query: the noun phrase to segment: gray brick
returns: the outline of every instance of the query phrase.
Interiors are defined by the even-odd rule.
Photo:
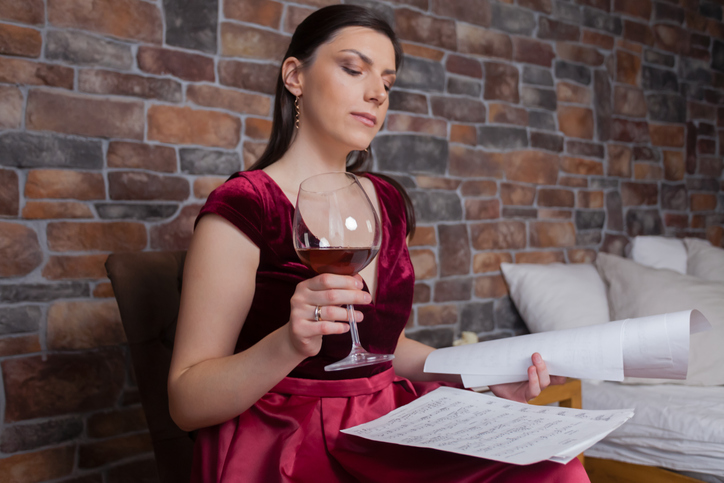
[[[498,29],[514,34],[520,34],[530,36],[536,27],[535,15],[531,12],[526,10],[496,2],[491,4],[492,12],[492,27]]]
[[[103,168],[103,158],[102,145],[100,141],[61,137],[42,134],[34,134],[23,132],[8,132],[0,135],[0,165],[22,168],[33,168],[37,167],[50,168],[66,168],[99,169]]]
[[[663,234],[663,224],[660,215],[659,210],[655,209],[645,210],[629,209],[626,215],[627,234],[632,237],[639,236],[657,236]]]
[[[642,68],[642,87],[646,90],[654,90],[678,92],[679,86],[677,76],[674,72],[645,65]]]
[[[178,211],[178,204],[160,204],[104,203],[96,203],[95,207],[101,219],[127,219],[147,221],[152,221],[166,219],[170,218]]]
[[[448,142],[444,140],[427,136],[409,135],[395,135],[393,136],[378,136],[373,142],[373,149],[376,156],[378,169],[385,171],[419,173],[444,174],[446,169],[448,154]]]
[[[466,95],[472,97],[479,98],[482,92],[482,87],[481,82],[457,77],[449,77],[447,83],[447,92],[451,94]]]
[[[470,331],[477,334],[494,331],[495,323],[493,312],[494,303],[491,301],[483,303],[468,303],[463,305],[461,315],[461,331]]]
[[[523,82],[529,84],[547,86],[554,86],[554,83],[552,75],[549,69],[526,65],[523,71]]]
[[[395,19],[394,12],[392,8],[377,1],[373,0],[346,0],[346,4],[352,4],[362,6],[374,11],[381,16],[386,20],[388,24],[394,28],[395,24]]]
[[[540,108],[555,111],[557,108],[557,96],[555,91],[551,89],[545,89],[524,85],[521,89],[521,101],[523,105],[527,107]]]
[[[537,132],[533,131],[531,134],[531,147],[557,152],[563,152],[564,138],[558,135],[549,133]]]
[[[427,98],[422,94],[401,91],[396,88],[390,93],[390,105],[389,109],[395,111],[402,111],[423,114],[427,114],[428,112]]]
[[[649,63],[661,65],[669,67],[674,67],[675,63],[675,57],[672,55],[666,54],[649,49],[645,49],[644,54],[644,61]]]
[[[133,56],[130,45],[125,44],[75,31],[64,31],[52,30],[47,32],[46,38],[45,55],[48,60],[62,61],[78,65],[91,65],[97,67],[104,67],[121,70],[130,70],[133,65]]]
[[[623,231],[624,228],[623,223],[623,216],[622,201],[620,191],[608,191],[605,196],[605,201],[607,216],[607,230],[614,231]]]
[[[591,82],[591,72],[590,68],[580,65],[570,63],[570,62],[559,60],[555,62],[555,74],[558,79],[568,79],[584,85],[589,85]]]
[[[445,69],[441,63],[413,57],[405,56],[403,65],[395,83],[396,87],[422,90],[429,91],[443,91],[445,88]]]
[[[586,7],[584,9],[584,18],[583,23],[585,26],[600,30],[606,31],[617,36],[620,36],[622,32],[622,23],[620,17],[607,14],[599,10]]]
[[[504,150],[526,148],[528,145],[527,131],[524,129],[511,127],[495,126],[480,126],[477,130],[477,134],[478,144],[486,148]]]
[[[79,418],[72,417],[60,419],[44,421],[39,423],[21,424],[6,427],[3,432],[0,441],[0,449],[4,453],[11,453],[28,450],[44,446],[53,445],[76,438],[81,435],[83,428],[83,421]]]
[[[41,322],[42,312],[38,306],[25,305],[23,306],[14,306],[0,307],[0,334],[4,335],[30,332],[37,331]]]
[[[544,111],[531,110],[529,113],[529,126],[532,128],[553,131],[557,131],[556,125],[555,116],[552,112],[548,111]]]
[[[566,152],[573,155],[601,158],[604,158],[605,149],[603,145],[591,142],[577,141],[570,140],[566,142]]]
[[[494,316],[496,329],[510,329],[520,333],[524,333],[527,332],[527,328],[521,316],[509,296],[507,296],[494,301]]]
[[[426,223],[442,221],[454,221],[461,220],[463,216],[463,212],[460,199],[456,193],[450,192],[410,191],[410,196],[414,205],[418,223]]]
[[[687,211],[688,207],[688,191],[685,184],[674,184],[662,183],[660,189],[661,208],[666,210]]]
[[[179,152],[181,168],[182,172],[193,174],[208,174],[229,175],[241,169],[241,160],[238,152],[219,151],[214,151],[202,149],[186,148],[181,148]]]
[[[165,40],[167,44],[179,47],[211,53],[217,53],[218,0],[163,0],[163,5],[166,29]]]
[[[452,346],[453,338],[453,328],[447,328],[425,329],[410,331],[406,331],[406,336],[409,338],[430,346],[436,348],[440,348]]]
[[[702,84],[710,85],[712,80],[712,74],[708,63],[701,60],[680,56],[679,76],[684,80],[691,81]],[[718,56],[722,56],[721,50],[717,52],[716,43],[713,58],[715,61]]]
[[[605,220],[605,211],[601,210],[591,211],[585,210],[587,211],[576,211],[575,216],[575,221],[577,230],[603,229]]]
[[[713,50],[712,57],[712,68],[718,71],[724,72],[724,43],[718,40],[714,40]]]
[[[650,120],[677,123],[682,123],[686,122],[686,110],[687,112],[686,100],[682,97],[672,94],[649,94],[646,97]]]
[[[576,236],[576,246],[591,246],[598,245],[602,240],[602,232],[599,230],[587,230],[585,231],[577,231]]]
[[[714,3],[708,2],[702,2],[699,6],[699,13],[703,16],[711,18],[720,21],[722,20],[722,6]]]
[[[597,137],[599,141],[604,142],[608,141],[611,137],[612,125],[611,115],[613,110],[611,99],[611,85],[606,71],[596,70],[594,76],[594,103],[596,119],[597,133]]]
[[[88,285],[82,282],[63,282],[52,284],[35,283],[21,284],[0,284],[0,302],[6,302],[11,303],[32,301],[35,302],[45,302],[65,298],[69,298],[90,297],[90,291]]]
[[[558,19],[578,24],[582,23],[582,14],[580,6],[572,4],[562,0],[555,0],[553,7],[553,16]]]

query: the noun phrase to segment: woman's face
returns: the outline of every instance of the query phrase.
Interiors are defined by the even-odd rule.
[[[299,73],[302,92],[301,128],[312,129],[311,134],[322,142],[335,144],[348,151],[366,149],[383,124],[388,107],[388,93],[395,80],[395,55],[392,43],[388,37],[374,30],[362,27],[348,27],[340,30],[332,40],[318,48],[314,60]]]

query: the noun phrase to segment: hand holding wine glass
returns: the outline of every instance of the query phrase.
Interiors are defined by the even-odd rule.
[[[371,202],[356,176],[352,173],[336,172],[322,174],[309,178],[300,185],[294,220],[294,245],[299,257],[305,264],[318,273],[331,273],[343,275],[353,275],[364,269],[374,258],[380,249],[381,233],[379,219]],[[361,345],[354,317],[354,307],[350,303],[347,307],[353,349],[346,358],[325,367],[326,371],[346,369],[393,360],[394,354],[370,354]]]

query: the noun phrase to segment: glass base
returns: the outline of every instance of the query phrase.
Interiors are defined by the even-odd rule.
[[[376,354],[370,353],[362,349],[356,350],[354,349],[346,358],[324,367],[325,371],[335,371],[376,364],[393,360],[395,355],[391,354]]]

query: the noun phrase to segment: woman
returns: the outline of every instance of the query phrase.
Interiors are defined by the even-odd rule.
[[[405,337],[404,330],[411,308],[414,275],[405,241],[415,222],[405,193],[378,175],[365,175],[360,178],[383,222],[382,248],[376,260],[356,276],[317,275],[302,264],[294,252],[291,235],[292,219],[298,186],[313,174],[359,168],[364,163],[371,140],[383,124],[388,105],[388,95],[401,61],[401,49],[390,26],[370,11],[350,5],[336,5],[314,12],[297,28],[282,65],[277,85],[272,137],[264,154],[248,172],[238,173],[211,194],[200,214],[186,260],[184,286],[168,387],[172,418],[185,430],[198,429],[192,480],[200,482],[233,481],[267,482],[314,481],[588,481],[578,461],[565,467],[550,463],[521,468],[439,451],[379,444],[344,435],[340,430],[378,417],[441,385],[432,381],[443,377],[423,373],[424,360],[433,349]],[[345,357],[350,345],[345,304],[355,304],[362,342],[374,343],[377,352],[394,351],[395,362],[325,373],[322,366]],[[535,396],[551,381],[544,363],[536,353],[527,382],[493,387],[495,394],[523,402]]]

